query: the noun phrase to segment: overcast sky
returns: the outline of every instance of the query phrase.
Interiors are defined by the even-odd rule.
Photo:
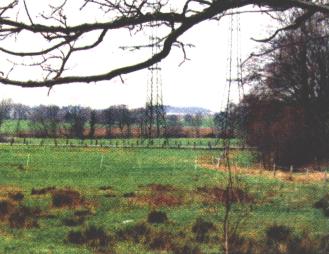
[[[218,22],[203,22],[186,33],[183,38],[185,42],[193,43],[196,47],[188,49],[188,56],[191,60],[179,67],[183,54],[177,49],[173,49],[169,57],[161,62],[164,104],[175,106],[198,106],[219,112],[225,93],[224,89],[226,80],[228,45],[228,24],[229,18],[225,18]],[[146,99],[146,90],[148,71],[142,71],[124,76],[124,84],[120,79],[94,84],[72,84],[54,87],[48,97],[48,90],[44,88],[22,88],[6,86],[1,86],[0,98],[12,98],[15,102],[30,105],[48,104],[67,105],[77,104],[94,108],[105,108],[111,105],[120,104],[125,104],[132,108],[144,106]],[[267,15],[261,14],[242,14],[241,19],[242,58],[246,58],[251,52],[256,51],[259,44],[252,41],[250,37],[261,38],[266,36],[270,21]],[[97,64],[88,65],[88,55],[84,55],[75,67],[84,73],[93,68],[101,69],[106,65],[103,58],[96,59]],[[124,51],[116,54],[106,49],[102,49],[112,63],[118,64]],[[125,38],[117,35],[115,39],[117,43],[124,44]]]

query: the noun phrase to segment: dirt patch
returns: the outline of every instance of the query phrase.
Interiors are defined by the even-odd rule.
[[[38,208],[31,208],[23,206],[16,206],[16,204],[9,200],[1,200],[0,203],[0,220],[9,224],[10,227],[15,228],[29,228],[38,227],[37,219],[40,215],[42,211]]]
[[[84,201],[84,199],[83,199],[78,191],[70,189],[57,189],[51,192],[52,203],[53,207],[60,208],[67,207],[72,208],[77,207],[83,205]]]
[[[183,204],[185,200],[184,192],[178,189],[171,185],[167,185],[159,184],[152,183],[147,185],[139,186],[141,191],[135,192],[135,196],[130,197],[128,200],[131,203],[139,205],[147,205],[151,207],[151,208],[168,207],[178,206]]]
[[[15,203],[14,205],[11,201],[5,200],[1,200],[0,203],[0,220],[4,220],[8,218],[10,215],[10,214],[14,212],[16,208]]]
[[[39,189],[32,188],[31,193],[31,195],[44,195],[50,193],[56,189],[56,187],[52,187],[54,186],[50,187],[47,187]]]
[[[37,217],[39,216],[41,211],[37,208],[33,209],[28,207],[19,207],[10,215],[9,219],[9,223],[10,227],[15,228],[29,228],[38,227]]]
[[[202,195],[205,203],[222,203],[226,202],[227,199],[234,203],[252,203],[254,200],[249,194],[238,188],[232,188],[226,189],[218,187],[198,187],[196,190],[197,193]]]
[[[9,193],[8,196],[11,200],[18,202],[22,201],[24,198],[24,194],[21,192],[15,192],[13,193]]]
[[[7,199],[8,195],[12,193],[15,193],[22,192],[22,189],[15,186],[1,185],[0,186],[0,199]]]

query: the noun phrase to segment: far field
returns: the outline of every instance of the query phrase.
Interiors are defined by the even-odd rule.
[[[215,165],[213,161],[220,151],[184,149],[129,149],[98,147],[13,146],[1,145],[0,158],[0,253],[66,253],[115,253],[119,254],[136,253],[174,253],[181,254],[195,253],[220,254],[223,231],[224,207],[223,196],[227,180],[225,171],[214,170],[204,165]],[[314,208],[314,204],[328,193],[328,185],[322,181],[297,182],[258,175],[239,174],[236,179],[236,191],[230,219],[230,225],[237,228],[234,246],[242,251],[237,253],[260,253],[264,245],[272,243],[268,238],[273,236],[268,228],[279,230],[278,235],[280,244],[291,248],[291,244],[301,245],[303,239],[324,250],[323,244],[329,232],[329,220],[323,209]],[[249,152],[235,153],[232,165],[251,167],[255,156]],[[246,245],[254,247],[252,252],[246,252]]]

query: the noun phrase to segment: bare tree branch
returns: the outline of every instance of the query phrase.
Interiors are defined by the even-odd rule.
[[[0,56],[10,57],[15,66],[8,71],[0,70],[5,73],[0,79],[0,83],[7,85],[14,85],[24,87],[51,87],[64,84],[84,82],[88,83],[108,80],[137,71],[148,68],[166,58],[170,53],[173,46],[179,46],[183,53],[183,62],[188,59],[185,48],[190,45],[178,40],[181,35],[199,23],[210,20],[217,20],[226,15],[234,15],[242,12],[237,8],[252,5],[257,6],[261,9],[254,11],[268,13],[296,8],[303,9],[304,13],[291,24],[279,29],[270,37],[259,41],[265,42],[271,40],[282,31],[296,29],[318,12],[329,14],[329,6],[317,0],[186,0],[180,3],[169,0],[126,0],[122,1],[96,0],[63,0],[55,5],[48,5],[48,9],[36,15],[26,0],[12,0],[0,6],[0,40],[2,44],[0,48]],[[65,76],[69,61],[79,52],[92,50],[97,48],[102,44],[111,44],[111,31],[126,30],[130,32],[133,41],[135,36],[153,29],[159,30],[161,34],[158,39],[152,42],[137,46],[122,46],[122,48],[131,48],[135,50],[141,50],[155,45],[161,49],[154,55],[144,55],[144,60],[125,66],[118,66],[103,73],[97,73],[86,75],[79,75]],[[40,66],[44,79],[34,78],[34,80],[20,80],[11,78],[17,65],[30,66]],[[78,4],[77,11],[87,13],[89,9],[102,13],[101,17],[94,17],[93,22],[72,22],[69,14],[71,10],[70,4]],[[36,50],[33,46],[17,47],[10,42],[14,37],[19,43],[27,34],[46,45]],[[22,16],[19,11],[20,3],[24,7],[26,15]],[[176,4],[176,8],[169,8],[172,2]],[[31,58],[30,64],[25,62]],[[89,36],[89,40],[84,39]]]

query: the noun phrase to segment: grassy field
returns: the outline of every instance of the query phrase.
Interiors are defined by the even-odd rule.
[[[223,231],[224,205],[220,196],[226,185],[227,178],[226,173],[201,167],[202,162],[212,163],[212,158],[218,156],[218,151],[211,151],[164,149],[130,149],[91,147],[8,146],[2,145],[0,150],[0,253],[116,253],[120,254],[137,253],[206,253],[210,254],[221,253],[221,238]],[[260,245],[269,243],[269,228],[279,229],[279,241],[292,241],[300,244],[296,239],[318,240],[321,247],[323,242],[322,238],[329,233],[329,220],[321,209],[313,208],[314,204],[328,193],[328,187],[323,182],[305,183],[298,183],[256,176],[239,175],[237,179],[239,200],[233,204],[230,220],[231,227],[238,225],[234,245],[242,253],[257,253]],[[253,159],[252,154],[245,152],[239,154],[233,162],[240,166],[249,166]],[[255,248],[252,252],[242,251],[246,244]]]

